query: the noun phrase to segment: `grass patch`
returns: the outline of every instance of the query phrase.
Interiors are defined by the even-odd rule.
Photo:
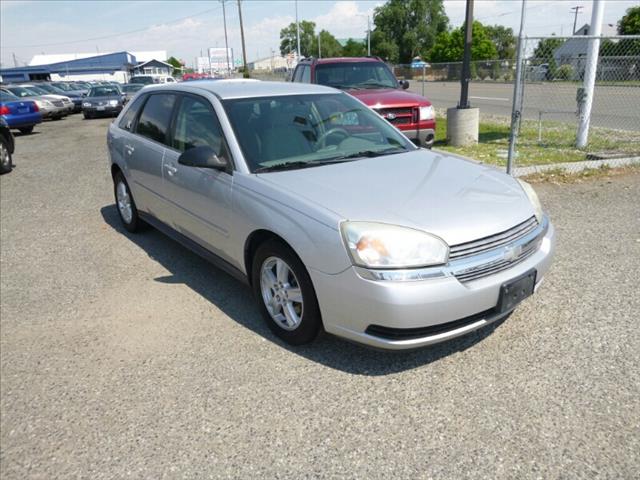
[[[521,177],[528,182],[533,183],[541,183],[545,182],[562,184],[573,183],[579,183],[583,180],[608,178],[628,174],[636,174],[640,172],[640,165],[630,165],[616,168],[612,168],[605,164],[598,168],[593,168],[585,169],[579,172],[570,172],[562,168],[555,168],[542,172]]]
[[[594,127],[590,129],[590,142],[586,150],[578,149],[574,146],[576,133],[575,125],[558,122],[546,121],[542,123],[542,142],[538,142],[538,121],[523,120],[517,146],[516,166],[542,165],[555,163],[584,161],[588,152],[602,152],[640,155],[640,132],[621,131]],[[433,148],[449,151],[487,163],[502,166],[506,165],[510,130],[509,119],[499,119],[481,120],[479,127],[479,144],[466,147],[454,147],[446,144],[446,117],[440,115],[437,119],[436,139]]]

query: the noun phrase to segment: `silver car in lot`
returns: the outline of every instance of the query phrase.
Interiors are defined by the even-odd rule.
[[[318,85],[262,82],[246,80],[221,80],[145,87],[110,126],[107,140],[117,208],[124,227],[133,232],[151,224],[250,285],[271,331],[292,345],[310,342],[320,330],[375,347],[399,350],[424,346],[462,335],[508,316],[519,302],[534,292],[551,264],[555,243],[554,229],[530,186],[494,169],[454,155],[419,149],[391,125],[349,94]]]

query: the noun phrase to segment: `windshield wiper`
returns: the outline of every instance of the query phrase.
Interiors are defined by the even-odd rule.
[[[324,160],[310,161],[301,161],[285,162],[272,165],[259,167],[252,171],[254,173],[259,173],[289,170],[307,168],[337,163],[342,163],[349,160],[347,159],[351,157],[338,156],[340,157],[333,157]]]
[[[341,159],[371,158],[376,157],[395,154],[402,153],[407,151],[407,149],[398,147],[391,147],[386,149],[378,150],[366,150],[357,152],[350,154],[345,155],[338,157],[334,157],[334,160]]]

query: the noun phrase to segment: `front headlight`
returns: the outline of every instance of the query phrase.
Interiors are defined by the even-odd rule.
[[[364,222],[343,222],[341,226],[342,235],[347,248],[355,265],[376,268],[413,268],[447,263],[449,249],[446,243],[439,238],[428,233],[410,228],[380,223]]]
[[[51,107],[54,105],[49,101],[44,99],[40,101],[39,107]]]
[[[89,102],[83,102],[82,105],[84,107],[90,107],[93,105]]]
[[[429,120],[434,118],[435,114],[433,106],[424,106],[419,108],[420,120]]]
[[[517,180],[526,194],[534,209],[536,219],[540,223],[543,217],[543,211],[542,206],[536,193],[532,186],[523,180],[517,179]]]
[[[118,101],[116,100],[109,100],[109,105],[112,106],[116,106],[118,105]]]

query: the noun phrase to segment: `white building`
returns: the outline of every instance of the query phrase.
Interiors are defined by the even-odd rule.
[[[112,54],[118,52],[94,52],[90,53],[76,53],[54,54],[43,54],[34,56],[29,63],[29,66],[35,66],[52,64],[93,57]],[[167,51],[161,50],[156,51],[126,51],[133,55],[138,63],[143,63],[152,60],[166,61],[168,58]]]

